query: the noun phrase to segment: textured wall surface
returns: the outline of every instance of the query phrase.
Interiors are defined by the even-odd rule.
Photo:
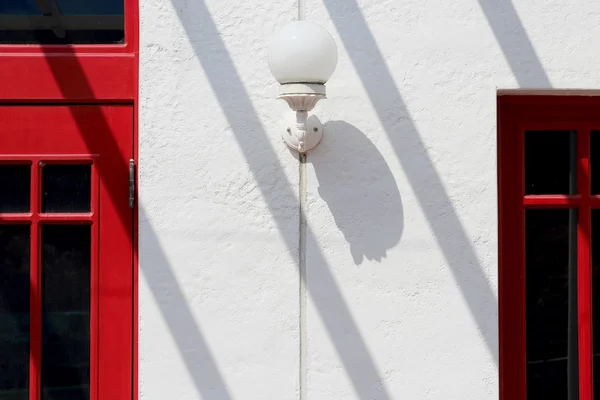
[[[281,143],[276,133],[278,119],[287,106],[273,100],[276,89],[267,66],[265,38],[278,26],[294,18],[297,7],[291,2],[273,1],[258,6],[252,2],[224,1],[149,0],[141,2],[142,41],[141,46],[140,173],[140,346],[139,351],[140,391],[142,399],[296,399],[298,391],[298,162]]]
[[[140,227],[140,394],[143,399],[285,400],[496,399],[498,395],[497,305],[496,90],[500,88],[597,88],[600,80],[597,44],[600,4],[587,1],[479,0],[456,1],[342,0],[304,0],[306,19],[326,25],[338,43],[341,61],[328,87],[329,99],[320,103],[315,111],[328,126],[323,142],[307,159],[308,225],[305,248],[299,247],[298,159],[281,144],[278,127],[287,111],[268,72],[266,46],[272,31],[297,17],[296,1],[241,2],[232,0],[149,0],[141,2],[141,71],[140,152],[141,194]],[[306,254],[306,294],[299,291],[298,254]],[[306,296],[306,318],[300,323],[301,297]]]

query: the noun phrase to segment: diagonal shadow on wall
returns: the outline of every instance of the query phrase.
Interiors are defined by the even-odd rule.
[[[150,288],[166,324],[169,328],[181,356],[198,392],[202,399],[229,400],[234,399],[229,392],[224,378],[220,372],[214,357],[180,287],[173,269],[168,260],[155,232],[148,221],[146,212],[142,204],[139,208],[140,233],[139,253],[144,255],[140,262],[140,266],[149,288]]]
[[[358,5],[355,0],[323,0],[330,16],[339,34],[383,127],[422,208],[432,231],[475,321],[496,364],[498,363],[497,314],[497,299],[478,259],[475,251],[440,178],[412,119],[405,102],[381,53],[373,35]]]
[[[180,288],[172,268],[160,245],[156,234],[147,222],[145,210],[140,204],[139,210],[140,230],[143,235],[142,250],[152,256],[153,262],[151,266],[140,265],[147,280],[163,316],[171,331],[179,351],[199,394],[205,399],[231,400],[231,396],[199,326],[195,320],[183,293]],[[68,67],[51,52],[45,54],[45,58],[59,87],[64,98],[69,99],[94,98],[94,93],[82,67],[72,48],[66,46],[62,53],[72,55]],[[119,145],[106,118],[100,109],[90,107],[90,112],[84,114],[75,112],[75,108],[71,107],[75,121],[89,149],[105,148],[107,154],[121,154]],[[128,160],[120,158],[112,158],[108,169],[103,167],[109,163],[99,163],[99,175],[113,202],[122,202],[128,198],[122,194],[128,178]],[[133,222],[131,210],[118,207],[120,222],[131,236]],[[107,134],[100,136],[89,134],[98,130]],[[113,173],[115,164],[121,175],[117,176]],[[122,290],[132,290],[128,285]]]
[[[278,199],[282,198],[278,190],[285,191],[287,196],[294,196],[293,190],[283,173],[253,107],[205,5],[200,2],[201,12],[185,14],[192,18],[188,25],[201,26],[203,36],[208,38],[213,47],[210,54],[203,54],[195,47],[198,56],[214,88],[261,190],[280,227],[280,231],[291,253],[296,255],[296,236],[286,232],[283,228],[285,215],[279,214]],[[218,368],[200,328],[178,283],[174,272],[161,248],[157,236],[146,222],[145,211],[140,207],[140,229],[144,237],[144,250],[152,254],[154,262],[150,265],[141,264],[141,270],[168,326],[182,358],[199,394],[206,399],[228,400],[232,398],[223,377]],[[331,273],[327,270],[322,273],[323,283],[316,289],[309,290],[319,309],[327,308],[336,312],[337,320],[323,320],[360,398],[365,400],[374,398],[371,391],[384,392],[376,398],[386,400],[391,397],[386,393],[381,379]],[[90,84],[72,49],[66,48],[63,52],[73,54],[73,61],[69,68],[64,68],[51,53],[46,54],[46,60],[65,98],[93,98],[94,94]],[[119,154],[118,145],[102,112],[98,111],[83,118],[74,117],[89,147],[94,148],[99,140],[111,149],[108,153]],[[113,201],[120,201],[120,181],[100,170],[100,176],[106,186]],[[91,125],[110,134],[101,138],[88,135]],[[130,213],[123,213],[118,216],[125,227],[132,223]],[[127,171],[128,163],[125,159],[113,160],[121,171]],[[328,298],[328,305],[320,304],[318,299]],[[174,4],[181,16],[185,8]],[[264,168],[269,161],[274,168]],[[321,254],[322,265],[327,265]],[[216,55],[213,46],[218,46]]]
[[[171,0],[174,7],[219,103],[253,175],[256,182],[278,226],[279,231],[291,254],[297,254],[298,245],[296,233],[291,234],[285,230],[285,215],[280,215],[280,198],[295,196],[294,189],[289,183],[262,126],[254,107],[204,1]],[[379,399],[387,400],[391,398],[387,391],[366,345],[329,268],[322,268],[318,285],[307,284],[307,289],[314,303],[359,398],[363,400]],[[321,252],[312,257],[321,265],[328,266],[325,257]],[[184,332],[174,332],[174,337],[185,336]],[[307,236],[310,241],[314,236],[308,228]],[[171,326],[171,330],[180,330],[178,326]],[[157,282],[149,282],[151,287]],[[327,317],[335,314],[335,318]]]
[[[522,88],[551,88],[550,80],[546,73],[524,28],[514,6],[510,0],[478,0],[481,8],[511,69],[513,74]]]
[[[398,158],[402,165],[448,263],[494,359],[498,364],[497,311],[497,300],[478,260],[475,252],[457,215],[420,137],[400,92],[390,72],[371,31],[355,0],[323,0],[329,14],[358,73]],[[520,87],[541,88],[551,88],[551,83],[511,1],[477,0]],[[390,104],[396,105],[394,116],[389,114]],[[369,49],[369,58],[358,49]],[[451,212],[440,213],[443,208]],[[432,203],[432,198],[440,200]]]
[[[265,159],[277,164],[276,157],[263,131],[252,105],[204,3],[200,1],[192,13],[184,14],[185,4],[177,4],[183,0],[172,0],[189,35],[195,31],[189,26],[200,26],[218,51],[219,57],[215,57],[213,46],[211,54],[203,54],[191,35],[190,39],[213,87],[267,202],[273,210],[277,210],[265,183],[273,178],[262,173]],[[206,398],[227,400],[231,397],[201,332],[154,233],[146,228],[144,234],[158,262],[151,267],[163,272],[143,271],[163,313],[199,394]],[[462,290],[492,352],[497,360],[495,321],[491,325],[495,332],[490,332],[486,317],[477,311],[479,304],[495,307],[495,297],[479,266],[474,252],[455,212],[433,218],[440,204],[422,202],[433,230]],[[383,387],[378,399],[389,399],[380,377],[331,273],[327,270],[323,274],[324,282],[317,288],[308,286],[309,291],[319,310],[325,307],[338,313],[337,321],[332,321],[325,318],[324,322],[356,390],[361,399],[373,398],[373,387]],[[355,11],[344,18],[336,14],[334,0],[325,0],[328,8],[376,109],[383,110],[383,104],[395,100],[402,105],[397,112],[402,116],[410,117],[379,51],[368,63],[361,63],[356,53],[353,57],[349,34],[350,29],[357,29],[366,41],[376,49],[376,43],[354,0],[347,0],[346,5]],[[449,201],[441,182],[425,152],[417,154],[407,154],[403,152],[401,133],[417,143],[423,145],[411,121],[403,126],[386,125],[382,114],[379,115],[408,175],[417,168],[424,168],[428,171],[427,191],[420,182],[412,182],[420,201],[432,194],[440,194],[442,203]],[[92,95],[91,88],[81,68],[76,66],[67,71],[54,68],[51,54],[47,59],[60,86],[65,88],[72,87],[73,80],[78,81],[78,87],[87,87]],[[513,71],[521,84],[538,82],[544,86],[548,80],[534,55],[528,65],[538,65],[537,78]],[[530,57],[534,53],[508,50],[512,44],[508,36],[499,41],[507,58]],[[501,31],[498,21],[490,17],[491,11],[488,0],[480,0],[497,37]],[[291,252],[295,253],[295,239],[281,231]],[[91,123],[104,125],[109,132],[108,124],[100,113]],[[292,196],[292,191],[281,172],[277,179]],[[318,303],[327,290],[328,304]],[[365,66],[375,69],[375,74],[365,74]],[[514,71],[521,63],[509,60]],[[90,121],[80,121],[83,132]],[[517,16],[511,5],[508,16]],[[170,294],[160,295],[164,288],[169,288]],[[122,216],[123,224],[130,223],[127,216]],[[192,347],[200,350],[193,353],[185,351]],[[180,315],[168,312],[176,307]],[[275,220],[281,217],[274,211]],[[126,160],[122,160],[122,166],[126,168]],[[62,93],[68,98],[70,93]],[[519,24],[518,18],[512,20]]]

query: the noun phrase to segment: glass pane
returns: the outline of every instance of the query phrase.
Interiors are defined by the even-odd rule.
[[[29,400],[29,360],[30,338],[30,314],[29,296],[30,288],[30,230],[28,225],[0,225],[0,399],[15,400]]]
[[[30,212],[30,165],[0,165],[0,213],[15,213]]]
[[[124,38],[124,0],[0,0],[0,43],[66,44],[122,43]]]
[[[526,131],[525,136],[525,193],[529,195],[550,194],[576,194],[576,131]]]
[[[600,194],[600,131],[592,131],[590,138],[590,162],[591,184],[591,194]]]
[[[44,166],[42,170],[43,193],[42,206],[42,212],[47,213],[65,213],[90,212],[91,186],[91,165],[58,165],[50,164]]]
[[[89,400],[90,366],[90,277],[91,249],[91,225],[44,225],[42,231],[42,400]]]
[[[526,336],[527,360],[527,399],[559,399],[578,400],[577,287],[577,210],[526,210],[526,320],[527,332]]]

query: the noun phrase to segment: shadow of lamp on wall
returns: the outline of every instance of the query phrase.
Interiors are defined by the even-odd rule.
[[[313,166],[318,185],[317,189],[319,196],[326,204],[330,211],[336,225],[346,240],[355,265],[361,265],[365,258],[371,261],[380,262],[387,257],[387,252],[399,243],[404,229],[404,214],[401,196],[396,180],[384,157],[368,136],[357,127],[344,121],[328,121],[326,125],[327,134],[318,149],[311,153],[310,161]]]
[[[297,21],[285,26],[275,33],[271,41],[269,49],[269,66],[273,75],[280,84],[279,98],[284,99],[295,113],[295,117],[287,122],[282,134],[283,139],[289,147],[301,153],[305,153],[316,146],[321,140],[323,133],[323,125],[316,116],[308,116],[319,100],[326,98],[326,90],[325,85],[333,73],[337,65],[337,48],[334,40],[327,30],[317,24],[304,21]]]

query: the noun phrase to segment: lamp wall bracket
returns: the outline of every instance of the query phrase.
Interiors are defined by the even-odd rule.
[[[305,153],[318,145],[323,135],[323,125],[316,116],[308,114],[315,106],[319,100],[326,98],[325,84],[285,84],[281,85],[279,97],[284,100],[295,113],[295,116],[287,121],[282,136],[285,143],[291,148],[301,153]]]

